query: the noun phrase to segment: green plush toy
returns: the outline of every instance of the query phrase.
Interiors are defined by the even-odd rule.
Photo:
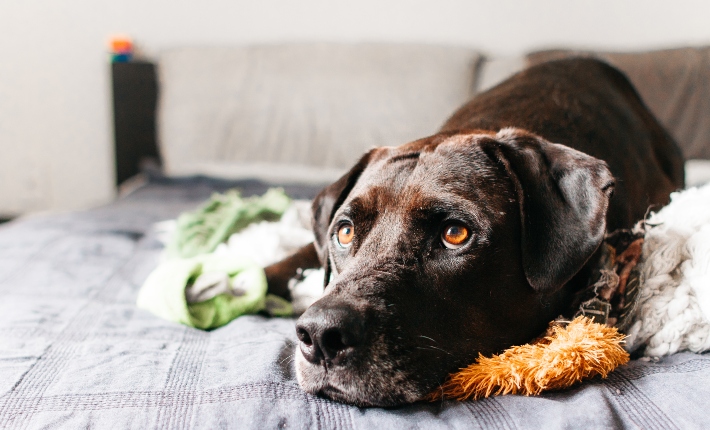
[[[248,261],[238,261],[229,256],[206,254],[186,259],[176,259],[167,261],[158,266],[149,276],[140,290],[137,301],[138,307],[147,310],[164,319],[200,329],[212,329],[220,327],[240,316],[265,311],[274,316],[286,316],[292,313],[291,303],[274,295],[267,295],[266,277],[262,268]],[[195,291],[195,285],[201,286]]]
[[[216,247],[227,240],[231,234],[238,232],[253,222],[279,220],[291,202],[282,189],[270,189],[261,197],[242,198],[235,189],[222,194],[215,193],[210,200],[194,211],[182,214],[177,221],[177,227],[170,240],[166,252],[168,260],[162,263],[151,273],[142,286],[137,299],[138,307],[147,310],[164,319],[202,329],[212,329],[220,327],[242,315],[266,312],[273,316],[286,316],[292,314],[292,307],[289,302],[279,297],[267,294],[267,283],[263,268],[250,261],[232,256],[212,254]]]
[[[219,244],[224,242],[233,234],[241,230],[253,222],[264,221],[278,221],[288,207],[291,201],[281,188],[271,188],[262,196],[243,198],[237,190],[230,190],[222,194],[216,193],[206,202],[195,211],[183,213],[178,217],[176,229],[169,242],[166,250],[168,258],[186,258],[214,251]]]

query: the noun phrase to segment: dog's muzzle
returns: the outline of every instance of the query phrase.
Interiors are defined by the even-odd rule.
[[[403,354],[387,342],[388,335],[382,328],[390,326],[389,320],[383,319],[383,313],[378,304],[336,295],[326,295],[306,310],[296,323],[296,332],[299,342],[295,360],[296,377],[302,389],[311,394],[324,396],[333,400],[361,406],[389,406],[416,401],[423,395],[416,378],[412,378],[412,364],[408,355]]]

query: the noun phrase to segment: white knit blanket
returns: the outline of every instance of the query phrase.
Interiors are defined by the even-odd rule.
[[[694,188],[671,194],[671,203],[656,213],[652,213],[646,222],[647,228],[640,267],[641,278],[640,297],[628,334],[626,349],[633,351],[645,346],[642,355],[652,357],[663,356],[686,350],[696,352],[710,350],[710,185]]]

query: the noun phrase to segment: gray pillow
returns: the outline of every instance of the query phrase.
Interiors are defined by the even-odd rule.
[[[472,96],[476,70],[480,55],[468,48],[405,44],[317,44],[313,43],[235,47],[189,48],[169,50],[159,57],[160,100],[159,105],[159,144],[166,174],[175,176],[201,174],[234,177],[254,177],[276,181],[320,182],[334,179],[354,163],[363,152],[374,146],[397,145],[435,133],[452,112]]]

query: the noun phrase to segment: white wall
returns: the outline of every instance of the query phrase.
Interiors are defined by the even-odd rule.
[[[444,0],[296,0],[200,0],[0,0],[0,214],[52,209],[77,209],[105,202],[114,197],[109,76],[105,45],[108,35],[127,32],[149,55],[171,45],[226,44],[289,40],[372,41],[411,41],[471,45],[497,54],[516,54],[530,49],[552,46],[634,49],[710,44],[710,2],[706,0]]]

